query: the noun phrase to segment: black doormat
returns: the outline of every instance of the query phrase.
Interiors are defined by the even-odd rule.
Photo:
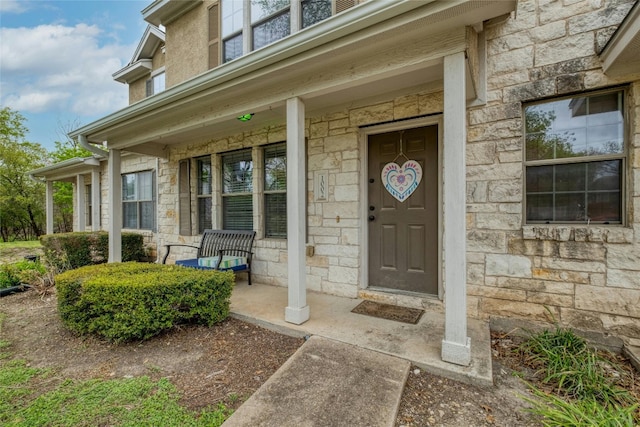
[[[362,302],[352,310],[353,313],[362,314],[370,316],[412,324],[417,324],[417,323],[424,312],[424,310],[409,308],[366,300]]]

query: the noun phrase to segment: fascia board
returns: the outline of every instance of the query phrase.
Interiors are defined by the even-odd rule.
[[[625,69],[625,64],[616,64],[620,57],[626,54],[627,57],[631,57],[640,58],[640,2],[636,2],[616,31],[601,52],[600,57],[603,62],[603,69],[605,73],[618,65]],[[630,50],[631,54],[627,54]]]
[[[87,157],[85,158],[73,158],[47,166],[33,170],[28,172],[29,175],[36,177],[42,177],[46,179],[52,180],[69,178],[81,173],[88,173],[96,167],[100,165],[100,160],[94,157]]]
[[[150,73],[152,66],[152,59],[142,59],[130,64],[112,75],[113,79],[119,82],[124,83],[130,83]]]
[[[202,3],[202,0],[157,0],[141,11],[142,15],[145,21],[157,26],[170,24],[170,23]]]

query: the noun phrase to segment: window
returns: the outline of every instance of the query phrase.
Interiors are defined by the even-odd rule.
[[[156,227],[155,186],[155,174],[151,171],[140,172],[122,175],[123,224],[123,228],[136,229],[146,229],[155,231]]]
[[[252,46],[254,50],[265,46],[285,37],[290,34],[291,26],[290,9],[289,11],[290,0],[271,0],[267,1],[261,0],[251,0]]]
[[[623,182],[625,162],[623,91],[593,93],[594,94],[534,104],[525,107],[526,221],[530,223],[593,223],[618,224],[623,222]]]
[[[287,185],[286,164],[286,143],[281,143],[269,146],[264,149],[264,186],[265,208],[265,236],[273,238],[287,238],[287,212],[286,201],[287,197],[286,192]]]
[[[252,196],[253,187],[252,183],[253,171],[253,164],[251,154],[251,150],[244,150],[222,155],[222,191],[223,229],[238,230],[253,230],[253,207]]]
[[[163,71],[154,75],[146,82],[146,96],[151,96],[155,94],[159,93],[165,90],[165,72]]]
[[[211,158],[209,157],[197,159],[197,187],[198,231],[201,235],[205,229],[212,229],[212,173]]]
[[[85,222],[87,226],[92,226],[92,196],[91,185],[89,184],[90,185],[85,185]]]
[[[302,0],[301,4],[302,18],[302,28],[306,28],[321,21],[330,17],[332,12],[332,7],[331,0]]]
[[[227,62],[239,57],[251,50],[259,49],[285,37],[299,29],[304,29],[332,16],[333,0],[222,0],[221,7],[221,30],[223,55],[222,53],[223,62]],[[336,13],[355,5],[354,0],[338,0],[335,5]],[[299,16],[293,16],[291,12],[298,9],[290,7],[292,2],[299,4]]]

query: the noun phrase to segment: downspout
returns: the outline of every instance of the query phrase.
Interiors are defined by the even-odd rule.
[[[90,144],[85,136],[81,134],[82,135],[78,135],[78,141],[81,147],[87,150],[100,157],[100,158],[104,158],[107,157],[107,151],[101,149],[92,144]]]

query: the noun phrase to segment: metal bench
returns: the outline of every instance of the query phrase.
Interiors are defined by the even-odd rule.
[[[242,271],[246,271],[248,276],[248,284],[251,285],[251,275],[250,271],[252,255],[252,248],[256,233],[255,231],[235,230],[215,230],[207,229],[204,232],[199,246],[188,245],[184,244],[170,244],[166,245],[167,251],[162,261],[164,265],[170,254],[171,248],[177,246],[188,247],[197,249],[197,257],[191,259],[177,260],[175,265],[181,265],[187,267],[201,269],[212,269],[224,271],[231,270],[235,272]]]

